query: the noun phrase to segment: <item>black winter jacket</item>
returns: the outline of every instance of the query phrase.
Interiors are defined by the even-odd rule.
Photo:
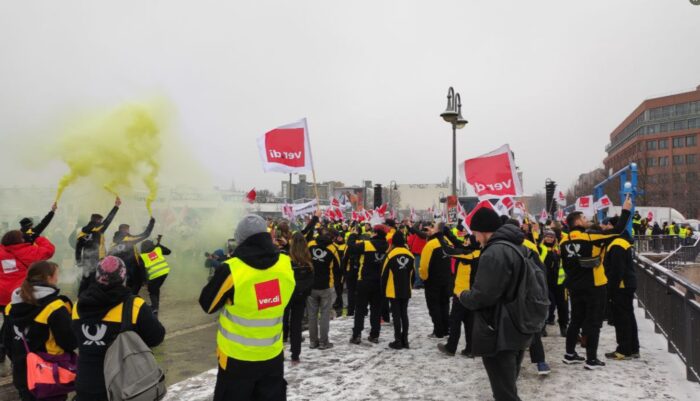
[[[473,285],[469,291],[463,291],[460,296],[460,301],[466,308],[475,311],[474,324],[472,335],[473,341],[472,349],[475,355],[482,356],[489,356],[501,351],[512,350],[524,350],[530,343],[533,336],[521,334],[514,326],[503,304],[510,301],[514,295],[518,277],[523,266],[523,260],[511,247],[495,242],[504,241],[521,246],[525,236],[517,226],[507,224],[498,229],[491,237],[480,255],[479,266]],[[523,247],[524,255],[527,250]]]
[[[101,394],[106,392],[103,368],[104,359],[107,349],[120,332],[122,316],[123,304],[131,295],[131,291],[123,285],[103,286],[93,282],[80,296],[73,311],[73,319],[72,328],[78,340],[79,347],[78,374],[76,380],[76,388],[79,394]],[[153,314],[151,309],[142,298],[135,297],[133,305],[132,320],[134,330],[150,348],[156,346],[163,341],[165,334],[165,329]]]

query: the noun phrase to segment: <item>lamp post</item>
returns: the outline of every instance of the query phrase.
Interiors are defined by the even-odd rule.
[[[448,88],[447,102],[447,106],[445,111],[440,115],[444,120],[452,125],[453,138],[452,145],[452,195],[457,196],[456,181],[456,173],[457,169],[456,164],[456,130],[461,129],[469,122],[463,118],[461,112],[461,98],[459,93],[455,93],[453,87]]]

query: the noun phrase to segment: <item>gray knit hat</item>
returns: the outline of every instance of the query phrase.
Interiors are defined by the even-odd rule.
[[[247,239],[252,236],[256,234],[267,232],[267,225],[265,219],[257,215],[253,214],[245,215],[238,224],[234,236],[234,238],[239,245],[243,243]]]

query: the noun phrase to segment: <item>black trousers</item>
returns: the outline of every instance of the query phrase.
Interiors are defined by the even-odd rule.
[[[545,362],[545,353],[540,333],[536,333],[533,337],[531,344],[529,348],[530,359],[532,363],[538,363]]]
[[[486,357],[482,357],[483,364],[487,372],[495,401],[520,401],[517,392],[517,387],[516,382],[519,375],[520,368],[524,355],[524,351],[502,351],[492,356]]]
[[[382,302],[381,309],[381,319],[385,322],[391,322],[391,309],[390,304],[388,299],[384,299]]]
[[[571,299],[571,320],[567,331],[566,344],[566,351],[569,355],[574,353],[579,334],[582,330],[586,338],[586,350],[587,360],[591,361],[597,359],[597,353],[600,331],[605,315],[605,308],[607,303],[606,286],[601,286],[588,289],[578,289],[570,291]]]
[[[355,314],[356,306],[357,286],[358,280],[358,272],[356,269],[352,269],[345,273],[345,280],[347,288],[347,315],[352,316]]]
[[[343,289],[344,283],[345,282],[341,281],[339,283],[335,283],[334,287],[336,295],[336,299],[332,307],[332,308],[338,312],[337,315],[340,316],[342,315],[342,311],[344,302],[343,297]]]
[[[298,360],[301,351],[302,325],[306,303],[306,296],[299,295],[295,294],[287,305],[285,312],[289,311],[289,330],[288,337],[290,341],[291,355],[291,360]]]
[[[433,332],[436,336],[441,337],[448,335],[449,325],[450,304],[451,292],[451,286],[447,284],[434,284],[429,282],[425,284],[425,296],[428,309],[434,327]]]
[[[159,308],[160,294],[160,290],[166,279],[168,275],[167,274],[154,279],[148,281],[147,287],[149,295],[151,302],[151,306],[154,312],[158,312]]]
[[[286,391],[287,383],[284,378],[284,360],[281,353],[280,356],[269,361],[259,362],[245,362],[228,360],[229,365],[225,371],[219,366],[213,401],[281,401],[286,400]]]
[[[380,318],[383,299],[379,283],[370,283],[359,280],[357,288],[357,303],[354,318],[353,337],[359,337],[364,329],[364,319],[368,312],[369,305],[370,323],[370,337],[378,337],[380,333]]]
[[[409,327],[409,319],[407,310],[409,301],[409,298],[404,298],[402,299],[391,299],[390,303],[394,329],[394,337],[396,341],[400,341],[407,340]]]
[[[470,354],[472,350],[472,343],[471,338],[474,319],[473,318],[473,312],[464,307],[459,301],[457,297],[453,295],[452,300],[452,306],[449,319],[449,335],[446,346],[447,349],[452,352],[456,352],[460,339],[462,325],[464,328],[466,343],[465,351]]]
[[[634,289],[614,289],[612,296],[612,313],[615,324],[617,347],[616,351],[624,355],[631,355],[639,352],[639,348],[638,329],[633,305],[634,293]]]
[[[567,291],[563,285],[559,285],[555,286],[549,287],[549,293],[550,305],[548,321],[553,322],[555,317],[555,309],[557,314],[559,327],[565,328],[568,326],[569,318],[569,309]]]

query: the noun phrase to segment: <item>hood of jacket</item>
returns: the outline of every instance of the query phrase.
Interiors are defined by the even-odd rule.
[[[119,304],[127,300],[131,293],[130,289],[120,284],[105,286],[93,282],[79,297],[77,306],[79,314],[81,318],[92,318],[97,317],[101,318],[110,310]]]
[[[277,246],[275,246],[269,233],[258,233],[248,238],[235,249],[233,256],[238,258],[248,265],[254,268],[263,270],[272,267],[279,259],[280,252]]]
[[[489,240],[487,245],[497,241],[505,241],[510,242],[516,245],[521,245],[525,238],[525,234],[517,227],[511,224],[505,224],[495,231]]]
[[[59,290],[48,284],[43,283],[34,285],[34,295],[39,305],[35,305],[27,303],[20,297],[20,289],[18,288],[13,291],[11,298],[11,302],[12,306],[11,313],[14,323],[15,321],[19,327],[24,327],[31,323],[47,304],[54,301],[59,296]]]

